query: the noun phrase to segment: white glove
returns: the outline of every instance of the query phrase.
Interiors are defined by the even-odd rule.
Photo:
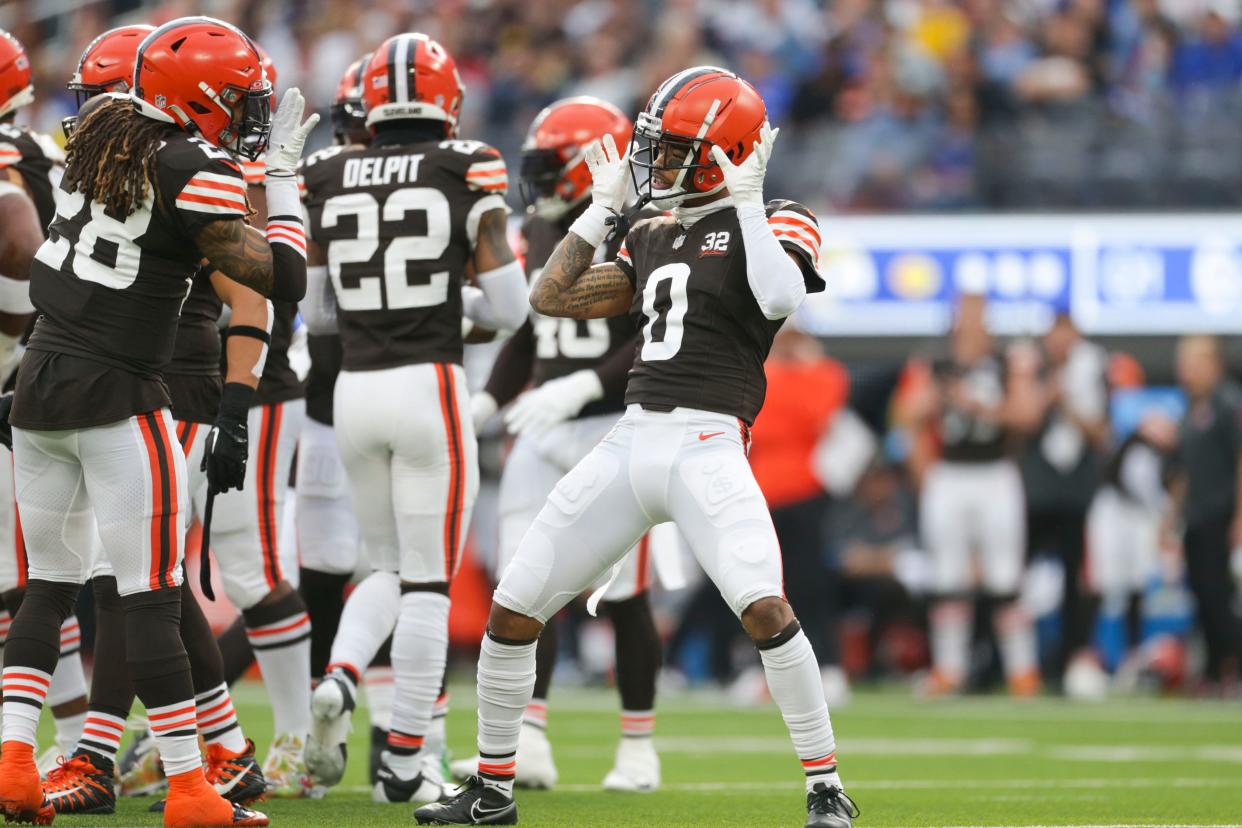
[[[748,203],[763,205],[763,182],[774,142],[780,129],[773,130],[766,121],[761,129],[759,140],[755,142],[753,151],[739,165],[734,165],[719,146],[711,146],[711,156],[722,171],[727,189],[732,197],[735,206]]]
[[[603,396],[603,386],[594,370],[586,369],[548,382],[521,395],[508,410],[503,420],[512,434],[536,436],[578,414],[586,404]]]
[[[480,391],[471,396],[470,403],[471,414],[476,434],[480,432],[488,420],[498,412],[498,406],[496,400],[491,394],[485,391]]]
[[[306,139],[320,119],[316,112],[302,122],[305,106],[305,100],[297,88],[289,88],[285,93],[272,118],[272,124],[267,151],[264,156],[265,174],[283,177],[293,177],[301,160]]]
[[[619,213],[624,205],[630,178],[630,149],[628,145],[624,153],[619,152],[611,134],[605,134],[601,141],[594,141],[586,148],[585,159],[592,178],[592,202],[601,206],[615,213]]]

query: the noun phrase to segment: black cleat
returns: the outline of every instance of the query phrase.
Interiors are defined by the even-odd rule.
[[[852,828],[852,819],[861,815],[857,805],[837,786],[830,787],[823,783],[817,783],[807,795],[807,804],[808,816],[805,824],[806,828]]]
[[[382,762],[377,772],[377,778],[372,790],[372,798],[374,802],[391,803],[439,802],[447,799],[443,787],[420,773],[411,779],[402,779],[393,772],[386,762]]]
[[[378,775],[383,755],[387,748],[388,731],[373,725],[370,732],[369,781],[373,786],[378,780]]]
[[[516,801],[494,788],[486,786],[481,778],[474,776],[466,780],[455,797],[446,802],[434,803],[418,808],[414,814],[417,825],[516,825],[518,821]]]

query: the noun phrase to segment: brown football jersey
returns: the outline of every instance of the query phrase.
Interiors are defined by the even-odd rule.
[[[86,203],[81,193],[61,192],[48,240],[38,250],[31,271],[31,299],[38,315],[18,380],[12,420],[19,427],[49,430],[101,425],[169,405],[169,395],[161,374],[171,358],[181,309],[202,257],[195,240],[202,226],[218,220],[243,220],[248,210],[240,168],[229,155],[206,142],[170,127],[157,155],[154,185],[142,205],[122,221],[106,214],[103,204]]]
[[[784,321],[766,319],[757,302],[747,280],[745,251],[735,210],[726,207],[701,218],[687,228],[668,215],[636,223],[627,236],[615,260],[636,287],[631,312],[642,333],[624,402],[659,410],[683,407],[735,415],[750,425],[761,409],[766,390],[764,363],[776,333]],[[816,267],[819,243],[818,223],[810,210],[795,202],[779,200],[767,204],[768,219],[779,242],[799,260],[808,292],[822,291],[826,286]]]
[[[503,198],[507,185],[506,167],[498,152],[482,142],[463,140],[401,142],[400,134],[380,133],[369,147],[331,148],[310,156],[304,165],[305,201],[310,220],[310,235],[324,250],[336,298],[345,371],[373,370],[424,362],[462,362],[462,287],[466,266],[474,250],[480,217],[490,209],[506,209]]]
[[[222,348],[218,324],[223,305],[211,282],[213,268],[209,265],[201,265],[198,270],[180,314],[172,358],[163,373],[170,394],[173,416],[182,421],[213,423],[219,408],[222,385],[220,368]]]

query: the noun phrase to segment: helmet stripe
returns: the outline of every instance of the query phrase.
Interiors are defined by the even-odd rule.
[[[389,42],[388,49],[388,53],[386,57],[387,67],[387,88],[386,97],[389,102],[396,102],[395,94],[397,74],[396,67],[396,51],[399,38],[394,38]]]
[[[416,44],[411,43],[411,38],[404,36],[398,36],[394,45],[394,63],[396,74],[396,85],[392,92],[392,100],[403,103],[411,100],[409,84],[413,54],[416,49]]]
[[[679,92],[695,79],[708,74],[716,73],[733,74],[719,67],[707,66],[701,66],[687,69],[669,78],[657,91],[653,100],[652,114],[658,117],[662,115],[666,106],[672,99]]]

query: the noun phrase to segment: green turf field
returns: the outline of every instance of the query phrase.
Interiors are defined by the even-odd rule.
[[[1096,705],[1069,704],[1054,699],[1015,703],[1001,697],[926,703],[895,693],[861,695],[834,716],[844,781],[863,811],[858,826],[1032,825],[1225,825],[1242,823],[1242,703],[1118,700]],[[686,695],[662,700],[656,738],[663,759],[664,789],[655,794],[629,796],[599,792],[598,784],[611,765],[617,730],[615,694],[555,689],[548,723],[562,779],[557,791],[519,794],[521,825],[539,826],[801,826],[804,817],[801,773],[775,708],[735,709],[716,695]],[[321,801],[275,801],[260,804],[277,826],[412,825],[411,807],[371,804],[365,786],[365,717],[360,711],[351,767],[344,784]],[[450,746],[459,755],[471,754],[474,725],[472,689],[455,687],[449,720]],[[237,690],[238,709],[250,734],[263,745],[271,734],[261,687],[248,683]],[[159,825],[158,817],[145,813],[149,800],[122,800],[116,817],[57,818],[64,825]]]

